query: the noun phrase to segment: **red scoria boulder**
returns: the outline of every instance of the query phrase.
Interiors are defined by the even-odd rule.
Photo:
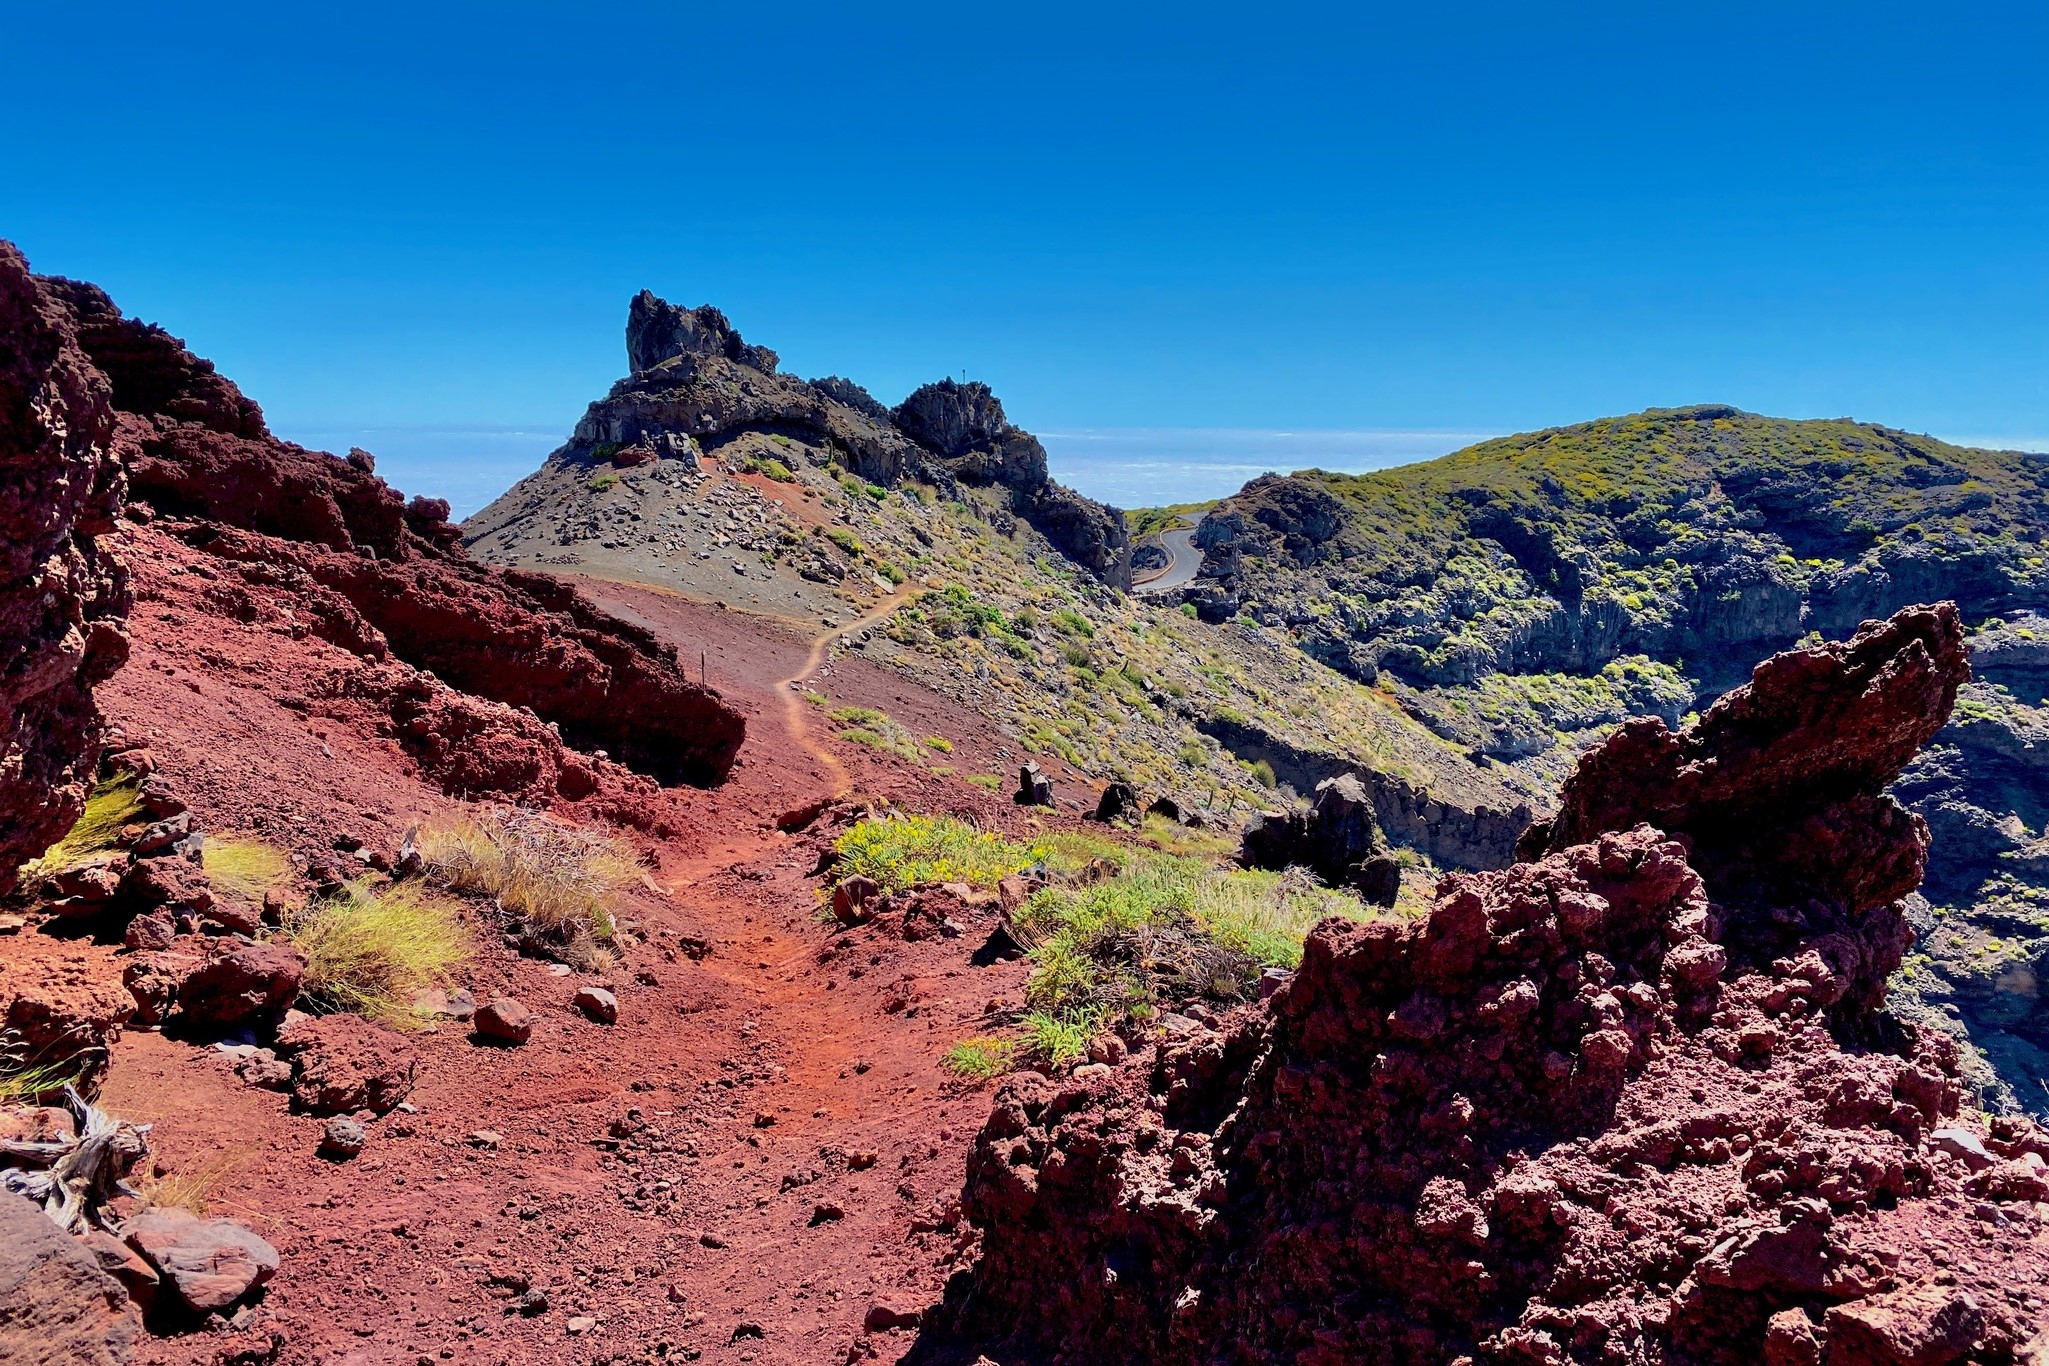
[[[126,658],[125,616],[131,602],[122,565],[101,549],[96,538],[112,530],[124,488],[123,469],[113,450],[114,417],[107,378],[89,360],[61,298],[35,277],[14,245],[0,240],[0,681],[0,878],[0,896],[15,889],[20,866],[41,854],[77,821],[98,768],[103,724],[92,693]]]
[[[366,1109],[382,1115],[406,1098],[412,1087],[418,1057],[412,1044],[401,1035],[353,1015],[339,1014],[298,1021],[278,1034],[278,1051],[290,1058],[293,1070],[292,1093],[304,1109],[315,1115],[347,1114]]]
[[[290,946],[274,943],[229,944],[224,948],[210,948],[201,964],[176,986],[176,996],[188,1021],[202,1029],[217,1029],[252,1021],[279,1018],[296,998],[307,965],[304,956]]]
[[[953,1279],[912,1360],[1009,1359],[1182,1366],[1215,1363],[1480,1363],[1885,1366],[2015,1362],[2048,1329],[2049,1219],[2034,1191],[2049,1137],[2022,1121],[1963,1118],[1956,1045],[1884,1015],[1881,982],[1899,952],[1871,873],[1840,858],[1853,847],[1912,864],[1925,837],[1889,816],[1878,792],[1944,717],[1964,669],[1948,609],[1914,609],[1841,645],[1779,657],[1692,729],[1652,745],[1628,730],[1584,761],[1555,830],[1509,870],[1444,878],[1423,920],[1325,921],[1310,934],[1298,973],[1263,1007],[1242,1007],[1215,1029],[1178,1028],[1119,1067],[1007,1081],[970,1155],[962,1209],[982,1234],[979,1262]],[[1641,820],[1643,803],[1684,828],[1693,845]],[[1799,898],[1773,906],[1805,859],[1813,871]],[[1647,751],[1661,778],[1643,783],[1623,756]],[[1732,946],[1725,932],[1746,921],[1776,928]],[[1754,876],[1728,860],[1740,843],[1765,861]]]

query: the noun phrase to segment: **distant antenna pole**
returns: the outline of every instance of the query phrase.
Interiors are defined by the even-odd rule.
[[[706,651],[700,650],[700,680],[701,686],[708,686],[708,676],[706,660]]]

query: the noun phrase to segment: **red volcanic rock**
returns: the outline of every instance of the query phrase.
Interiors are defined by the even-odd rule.
[[[123,1231],[126,1240],[159,1274],[162,1281],[186,1307],[203,1314],[223,1309],[273,1278],[280,1264],[276,1250],[265,1240],[241,1225],[227,1219],[202,1219],[182,1208],[147,1209],[130,1220]]]
[[[214,950],[176,989],[177,998],[188,1020],[203,1028],[215,1028],[280,1016],[295,1001],[307,963],[297,950],[277,943],[255,943]]]
[[[494,758],[484,769],[509,767],[517,787],[469,786],[454,790],[532,796],[548,777],[569,776],[564,796],[598,793],[603,785],[570,750],[604,750],[614,762],[663,783],[720,781],[744,737],[744,719],[712,690],[687,679],[671,646],[596,609],[573,589],[547,577],[496,570],[467,560],[442,499],[405,498],[374,475],[369,458],[338,459],[271,436],[256,405],[163,330],[123,317],[104,293],[88,285],[52,280],[47,286],[66,302],[84,349],[112,378],[116,449],[128,464],[133,488],[188,545],[245,567],[244,582],[303,597],[302,614],[320,636],[373,662],[395,657],[462,693],[531,713],[530,734],[516,742],[553,751],[540,763]]]
[[[338,1014],[296,1022],[278,1034],[278,1052],[289,1055],[294,1070],[293,1095],[306,1110],[317,1115],[347,1114],[366,1109],[382,1115],[410,1094],[417,1060],[416,1050],[403,1036],[353,1015]]]
[[[1874,796],[1912,749],[1856,719],[1926,738],[1942,723],[1959,669],[1946,610],[1921,610],[1851,642],[1774,661],[1677,744],[1702,767],[1637,788],[1613,741],[1577,774],[1568,821],[1602,791],[1697,794],[1664,807],[1723,837],[1706,813],[1752,812],[1751,846],[1775,862],[1766,878],[1717,865],[1733,906],[1691,861],[1686,840],[1647,826],[1598,831],[1501,872],[1446,877],[1422,921],[1324,922],[1310,934],[1299,970],[1264,1008],[1241,1007],[1215,1031],[1183,1027],[1121,1067],[1006,1082],[970,1157],[962,1208],[981,1233],[981,1256],[928,1325],[924,1351],[1158,1366],[1229,1363],[1888,1363],[2010,1360],[2045,1329],[2043,1302],[2008,1291],[2049,1279],[2036,1130],[2014,1119],[1987,1133],[1958,1115],[1963,1087],[1954,1043],[1884,1017],[1868,984],[1892,949],[1857,939],[1865,881],[1822,857],[1813,896],[1777,908],[1788,931],[1776,958],[1731,954],[1719,938],[1728,922],[1771,912],[1763,897],[1815,841],[1813,820],[1774,821],[1736,774],[1836,830],[1845,842],[1914,839],[1889,826]],[[1791,735],[1817,745],[1803,765]]]
[[[1524,832],[1517,854],[1528,859],[1644,822],[1688,841],[1691,862],[1728,918],[1721,938],[1741,959],[1764,962],[1810,941],[1846,975],[1846,995],[1854,1007],[1874,1005],[1910,938],[1896,901],[1920,886],[1929,839],[1924,823],[1882,792],[1886,785],[1945,722],[1970,669],[1957,610],[1946,604],[1904,609],[1888,621],[1867,623],[1850,641],[1782,653],[1758,665],[1750,682],[1717,701],[1699,721],[1674,735],[1655,717],[1630,721],[1584,758],[1563,788],[1559,813]]]
[[[140,1317],[122,1286],[106,1274],[92,1252],[61,1231],[40,1206],[12,1192],[0,1191],[0,1358],[14,1366],[126,1366],[140,1331]]]
[[[130,599],[122,566],[98,547],[96,538],[112,529],[124,487],[121,467],[112,450],[114,420],[107,381],[81,349],[69,313],[8,242],[0,241],[0,834],[0,896],[14,890],[20,865],[42,853],[77,820],[97,770],[103,724],[91,692],[126,660],[125,618]]]
[[[492,1000],[472,1015],[472,1028],[479,1037],[503,1044],[523,1044],[530,1038],[533,1026],[532,1012],[517,1000],[501,997]]]

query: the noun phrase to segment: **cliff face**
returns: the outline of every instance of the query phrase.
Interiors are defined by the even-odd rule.
[[[934,1361],[986,1347],[1007,1359],[1150,1363],[1268,1362],[1829,1363],[1833,1366],[2011,1360],[2040,1347],[2044,1309],[2028,1290],[2049,1274],[2040,1234],[2049,1138],[2024,1120],[1962,1121],[1956,1048],[1942,1035],[1903,1026],[1883,1011],[1883,982],[1905,946],[1900,898],[1920,877],[1927,831],[1881,794],[1914,747],[1939,729],[1966,674],[1954,610],[1917,608],[1840,645],[1782,655],[1678,735],[1631,728],[1583,762],[1554,821],[1531,832],[1525,861],[1501,872],[1446,877],[1422,920],[1327,921],[1311,934],[1299,972],[1268,1004],[1110,1068],[1007,1082],[970,1159],[963,1208],[983,1234],[980,1263],[957,1278],[922,1350]]]
[[[96,773],[103,725],[92,692],[127,659],[124,619],[130,603],[125,570],[96,540],[111,529],[122,497],[122,469],[112,450],[114,419],[108,381],[80,347],[79,329],[58,296],[32,274],[13,245],[0,240],[0,895],[13,890],[19,865],[39,855],[77,820]]]
[[[892,411],[851,381],[833,377],[810,383],[780,372],[774,351],[747,343],[716,308],[684,309],[643,291],[629,305],[627,349],[631,373],[586,412],[566,446],[549,457],[550,465],[591,471],[630,451],[629,461],[673,459],[718,453],[747,438],[772,435],[800,442],[823,460],[870,484],[888,488],[910,478],[945,490],[958,485],[1002,490],[1009,512],[1031,524],[1063,554],[1112,587],[1130,586],[1129,541],[1121,514],[1050,481],[1041,443],[1008,421],[1000,402],[985,384],[946,381],[922,387]],[[504,533],[514,522],[543,519],[549,509],[521,500],[516,491],[472,519],[476,536]]]
[[[374,475],[374,459],[362,451],[337,459],[272,437],[256,404],[163,329],[126,318],[103,292],[88,284],[53,279],[42,283],[112,395],[105,425],[111,455],[128,469],[131,496],[161,520],[162,531],[232,571],[245,587],[286,591],[317,632],[372,662],[404,665],[405,678],[387,677],[393,710],[409,745],[467,790],[580,797],[598,789],[600,769],[569,751],[603,751],[615,762],[661,783],[714,783],[725,775],[744,736],[744,719],[713,692],[687,679],[671,647],[594,609],[571,589],[544,578],[489,569],[465,558],[444,501],[405,497]],[[522,757],[508,764],[477,761],[484,734],[501,735]]]

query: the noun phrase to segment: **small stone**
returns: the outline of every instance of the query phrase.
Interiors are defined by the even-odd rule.
[[[472,1017],[472,1026],[477,1038],[503,1044],[515,1045],[524,1044],[530,1038],[533,1026],[532,1014],[523,1004],[511,998],[499,997],[477,1010]]]
[[[521,1315],[530,1317],[546,1313],[550,1307],[548,1298],[544,1290],[537,1286],[524,1292],[515,1303],[515,1307]]]
[[[1975,1172],[1992,1166],[1998,1160],[1975,1134],[1966,1129],[1955,1127],[1938,1128],[1929,1134],[1928,1145],[1931,1149],[1958,1157]]]
[[[583,986],[577,991],[572,1003],[589,1018],[596,1022],[609,1025],[616,1022],[618,1015],[618,1004],[615,996],[611,991],[595,986]]]
[[[486,1129],[469,1132],[466,1141],[473,1147],[488,1150],[496,1150],[503,1141],[502,1135],[494,1131]]]
[[[573,1336],[581,1335],[588,1332],[596,1326],[596,1319],[586,1316],[577,1316],[567,1320],[564,1326],[567,1333]]]
[[[362,1151],[367,1141],[367,1134],[362,1124],[351,1117],[338,1116],[327,1121],[319,1149],[323,1155],[340,1159],[352,1158]]]
[[[699,1234],[698,1240],[701,1246],[712,1249],[724,1249],[727,1245],[726,1241],[708,1230]]]
[[[907,1307],[885,1300],[877,1300],[871,1304],[864,1315],[863,1324],[865,1330],[873,1334],[918,1327],[922,1321],[923,1315],[921,1310]]]

